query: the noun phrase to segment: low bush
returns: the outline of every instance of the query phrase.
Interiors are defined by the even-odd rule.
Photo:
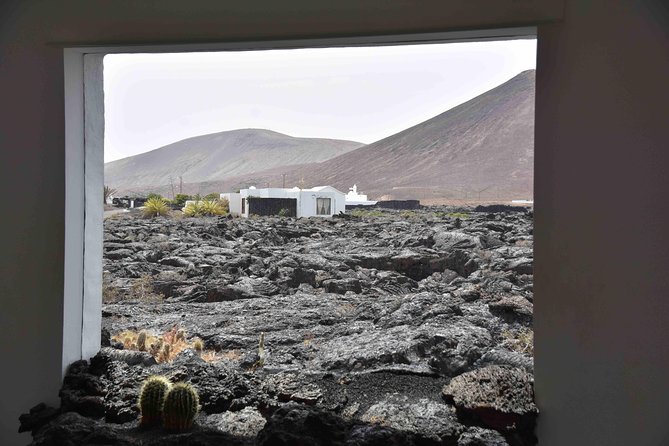
[[[470,217],[468,213],[460,212],[454,212],[446,214],[449,217],[454,219],[457,218],[463,219],[467,219]]]
[[[184,206],[186,201],[188,200],[192,200],[193,198],[192,196],[185,194],[177,194],[172,201],[173,204],[180,206]]]
[[[165,216],[169,214],[170,209],[167,204],[162,198],[158,198],[154,197],[147,200],[143,208],[143,213],[144,217],[148,218],[152,218],[160,216]]]
[[[186,216],[190,217],[213,216],[217,216],[226,215],[229,209],[229,204],[227,200],[203,200],[195,203],[191,203],[184,208],[183,213]]]
[[[351,210],[350,214],[355,217],[381,217],[385,214],[382,211],[378,210],[371,210],[359,208],[358,208]]]

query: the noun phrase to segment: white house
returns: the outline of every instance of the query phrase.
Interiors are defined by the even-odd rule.
[[[230,215],[237,216],[241,216],[241,197],[240,193],[220,193],[220,199],[226,199],[229,204],[229,211]]]
[[[324,186],[307,189],[302,189],[295,187],[291,189],[285,188],[256,188],[241,189],[239,193],[227,193],[221,194],[221,198],[228,198],[230,205],[230,214],[248,217],[251,211],[248,199],[253,197],[262,198],[289,199],[295,200],[292,205],[296,208],[290,213],[298,217],[328,217],[345,212],[345,194],[330,186]]]
[[[355,183],[352,188],[351,187],[345,197],[345,203],[347,206],[364,205],[375,205],[378,201],[372,201],[368,200],[367,194],[359,194],[357,190],[357,186]]]

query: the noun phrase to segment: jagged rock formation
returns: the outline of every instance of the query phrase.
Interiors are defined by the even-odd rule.
[[[533,445],[532,352],[528,336],[532,321],[532,216],[528,212],[449,214],[453,209],[431,208],[412,212],[379,211],[358,217],[323,219],[262,218],[142,219],[123,216],[105,221],[105,281],[117,302],[103,305],[103,351],[91,361],[73,364],[61,392],[62,406],[58,411],[40,406],[24,417],[24,428],[34,432],[34,445],[44,445],[71,429],[74,444],[84,444],[96,435],[117,440],[119,444],[173,444],[160,430],[150,434],[137,431],[136,395],[143,378],[162,373],[174,382],[184,380],[198,388],[202,409],[193,432],[180,436],[182,444],[438,445]],[[171,362],[155,364],[149,354],[124,351],[109,336],[131,328],[157,335],[177,326],[204,341],[206,351],[215,352],[215,362],[205,362],[195,350],[185,349]],[[501,410],[519,408],[510,418],[479,410],[488,404]],[[149,284],[151,299],[145,299],[137,287]],[[263,359],[258,356],[259,334],[264,333]],[[515,379],[485,379],[488,372],[493,378],[508,375]],[[163,301],[153,299],[160,292]]]

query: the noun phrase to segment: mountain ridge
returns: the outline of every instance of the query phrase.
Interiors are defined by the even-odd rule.
[[[105,164],[105,183],[121,191],[164,186],[170,184],[170,179],[177,182],[180,175],[188,182],[201,182],[251,173],[280,165],[285,166],[325,160],[362,146],[359,142],[323,138],[294,137],[266,129],[237,129],[190,137],[144,153],[114,161]]]
[[[266,169],[186,184],[184,192],[191,193],[222,192],[252,185],[278,187],[282,185],[306,187],[328,184],[345,191],[354,184],[374,199],[499,199],[532,198],[533,169],[535,70],[526,70],[494,88],[440,114],[397,133],[370,144],[360,146],[324,160],[290,165],[277,165]],[[153,190],[165,194],[169,191],[163,186]]]

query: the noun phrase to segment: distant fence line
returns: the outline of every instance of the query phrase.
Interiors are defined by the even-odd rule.
[[[272,198],[248,197],[248,211],[249,215],[269,216],[276,215],[282,215],[286,217],[296,217],[297,205],[297,199],[293,198]]]
[[[349,209],[362,208],[366,209],[373,208],[378,208],[400,210],[410,210],[419,209],[421,205],[419,200],[382,200],[373,205],[347,205],[346,208]]]

